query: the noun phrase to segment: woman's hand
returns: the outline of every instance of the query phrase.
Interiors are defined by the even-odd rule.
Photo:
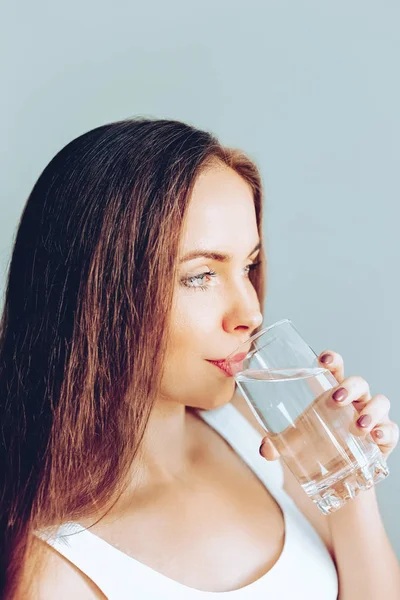
[[[347,406],[352,402],[358,413],[355,418],[352,431],[356,435],[364,435],[370,433],[375,442],[379,447],[383,455],[387,458],[399,441],[399,426],[389,419],[390,402],[387,397],[380,394],[371,397],[368,383],[360,377],[354,376],[344,379],[344,364],[341,355],[332,351],[324,351],[319,357],[319,364],[329,370],[340,384],[331,390],[332,396],[339,406]],[[279,454],[267,436],[263,438],[259,453],[266,459],[271,461],[279,458]]]

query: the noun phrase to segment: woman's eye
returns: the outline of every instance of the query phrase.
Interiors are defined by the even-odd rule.
[[[260,261],[256,263],[252,263],[246,266],[246,268],[245,268],[248,275],[251,271],[252,271],[256,269],[261,265],[261,261]]]
[[[181,279],[181,283],[186,287],[190,288],[199,289],[204,291],[208,289],[207,283],[209,283],[216,275],[216,271],[208,271],[201,274]]]
[[[214,271],[210,270],[208,271],[197,275],[186,277],[181,279],[181,284],[188,288],[194,289],[198,289],[203,291],[207,291],[212,286],[215,281],[213,281],[218,274]],[[247,276],[261,264],[261,261],[256,263],[252,263],[246,266],[244,270],[246,275]]]

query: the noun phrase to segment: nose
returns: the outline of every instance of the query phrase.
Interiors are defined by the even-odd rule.
[[[248,280],[245,286],[239,286],[232,290],[232,295],[229,306],[225,312],[223,320],[223,328],[228,333],[241,334],[245,333],[247,338],[251,336],[253,332],[261,325],[263,319],[257,294],[251,283]]]

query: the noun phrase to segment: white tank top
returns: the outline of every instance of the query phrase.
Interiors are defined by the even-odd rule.
[[[283,512],[285,525],[285,538],[283,550],[278,560],[270,570],[253,583],[236,590],[224,592],[213,592],[201,591],[177,582],[122,552],[99,537],[75,523],[67,523],[60,527],[55,538],[45,540],[92,580],[109,600],[295,600],[338,600],[338,582],[337,573],[332,559],[322,540],[310,523],[298,509],[283,487],[283,470],[279,460],[271,462],[265,460],[259,454],[261,435],[234,406],[228,404],[210,411],[198,411],[199,415],[224,438],[255,473],[279,504]]]

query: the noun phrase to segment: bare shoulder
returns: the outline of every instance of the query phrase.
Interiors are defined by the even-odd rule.
[[[54,600],[55,597],[58,600],[95,600],[103,600],[107,598],[96,585],[82,572],[74,565],[61,555],[53,548],[42,540],[37,541],[40,553],[40,568],[34,571],[34,575],[30,579],[29,591],[24,593],[24,600]],[[28,565],[27,572],[32,572]]]
[[[319,510],[312,501],[306,494],[289,469],[282,460],[281,463],[284,473],[284,488],[287,493],[293,500],[299,509],[310,522],[318,533],[325,544],[333,559],[334,554],[331,534],[327,518]],[[264,437],[265,433],[240,393],[236,393],[232,399],[231,403],[260,433]]]

